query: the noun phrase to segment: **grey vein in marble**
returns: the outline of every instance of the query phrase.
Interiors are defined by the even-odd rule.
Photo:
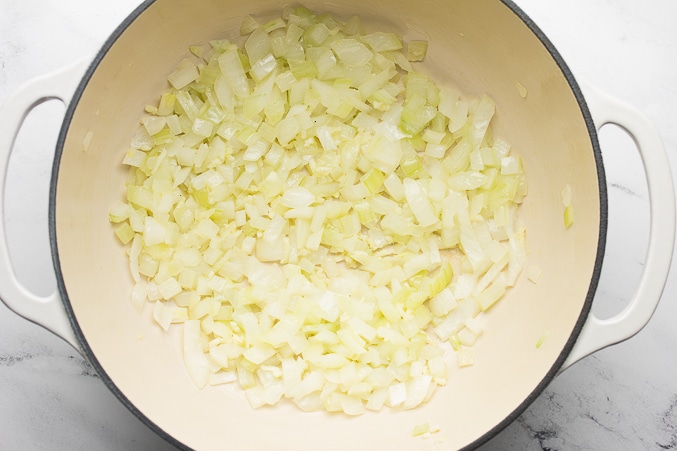
[[[657,441],[656,445],[663,449],[677,449],[677,394],[675,394],[670,397],[668,408],[662,414],[660,426],[662,426],[661,431],[667,435],[667,440]]]
[[[643,197],[638,194],[638,193],[626,186],[619,183],[612,183],[611,182],[610,187],[621,191],[626,194],[635,197]]]

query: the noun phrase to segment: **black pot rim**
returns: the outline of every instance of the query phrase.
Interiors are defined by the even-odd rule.
[[[608,215],[608,199],[605,172],[597,134],[597,130],[580,87],[566,63],[553,44],[531,18],[511,0],[499,0],[515,14],[532,32],[541,42],[558,66],[568,83],[576,99],[587,128],[593,149],[597,172],[600,198],[600,225],[595,263],[585,302],[574,328],[562,351],[546,375],[525,399],[502,421],[463,449],[467,450],[476,448],[488,441],[517,419],[540,395],[558,373],[574,346],[590,312],[600,276],[605,249]],[[175,439],[169,432],[164,430],[143,414],[112,380],[99,362],[89,345],[78,323],[66,290],[60,263],[56,234],[55,212],[56,206],[56,190],[62,153],[69,127],[83,93],[89,81],[99,65],[115,42],[140,15],[157,0],[146,0],[126,17],[105,42],[88,68],[79,84],[67,109],[58,138],[51,177],[48,215],[50,243],[58,290],[71,325],[84,355],[100,376],[102,381],[121,403],[149,428],[176,448],[189,450],[189,447]]]

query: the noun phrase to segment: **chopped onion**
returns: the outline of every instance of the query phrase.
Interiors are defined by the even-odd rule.
[[[525,230],[518,223],[517,209],[527,193],[522,161],[503,138],[493,136],[490,125],[497,108],[491,98],[465,99],[452,87],[440,87],[409,64],[426,58],[427,42],[411,41],[403,54],[401,39],[388,31],[365,34],[358,16],[343,23],[328,15],[289,6],[279,18],[264,22],[247,15],[242,24],[243,47],[225,39],[210,41],[210,50],[190,46],[196,61],[185,59],[169,77],[171,87],[147,113],[121,162],[129,168],[125,199],[110,208],[109,219],[120,242],[127,246],[134,287],[131,298],[136,310],[147,304],[160,328],[183,327],[183,356],[187,371],[199,388],[211,384],[239,384],[253,408],[288,400],[304,411],[326,410],[361,416],[366,410],[412,409],[428,401],[438,386],[448,383],[453,356],[460,368],[474,364],[473,345],[484,333],[478,319],[514,285],[526,261]]]
[[[574,221],[574,212],[573,207],[572,205],[568,205],[564,210],[564,224],[566,228],[570,228],[573,225]]]
[[[168,77],[168,80],[175,89],[180,89],[186,86],[190,83],[197,79],[199,74],[196,65],[188,59],[184,59],[177,67],[175,71]]]
[[[574,209],[572,203],[572,191],[571,187],[568,183],[562,190],[562,202],[565,208],[564,209],[563,218],[565,227],[569,228],[573,225],[574,221]]]
[[[409,43],[407,50],[407,59],[412,62],[419,61],[423,61],[427,55],[428,43],[429,42],[425,41],[416,40]]]
[[[519,82],[516,82],[515,84],[517,89],[520,96],[521,97],[526,99],[528,94],[528,92],[525,86]]]

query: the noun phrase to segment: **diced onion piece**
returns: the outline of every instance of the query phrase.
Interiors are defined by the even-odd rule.
[[[304,39],[307,44],[311,46],[318,46],[325,42],[325,40],[330,36],[330,31],[328,27],[323,23],[315,23],[306,30],[304,35]]]
[[[127,244],[134,238],[135,234],[129,223],[126,222],[121,224],[115,229],[115,233],[118,238],[122,244]]]
[[[250,90],[246,75],[239,56],[238,50],[235,48],[231,48],[225,52],[219,57],[218,62],[224,78],[227,82],[230,89],[238,98],[245,98],[249,96]]]
[[[307,207],[313,203],[316,199],[315,195],[310,191],[302,186],[298,186],[287,189],[281,197],[281,204],[290,208],[302,208]]]
[[[418,222],[421,226],[426,227],[436,223],[438,219],[424,190],[417,181],[406,177],[403,181],[403,186],[406,200]]]
[[[109,210],[109,218],[110,222],[115,223],[119,223],[124,221],[128,219],[131,213],[132,208],[128,203],[119,202]]]
[[[475,364],[475,356],[472,348],[464,347],[457,352],[458,360],[458,366],[462,368],[465,367],[471,366]]]
[[[172,85],[175,89],[180,89],[186,86],[190,83],[194,81],[198,78],[199,74],[198,70],[194,63],[187,59],[184,59],[177,67],[175,71],[168,77],[168,80]]]
[[[422,436],[422,435],[430,433],[430,426],[428,423],[425,423],[414,426],[414,427],[412,431],[412,435],[415,436]]]
[[[240,27],[240,34],[243,36],[248,35],[260,26],[259,22],[255,18],[248,14],[243,20]]]
[[[564,210],[564,224],[566,228],[570,228],[574,223],[574,210],[572,205],[568,205]]]
[[[427,41],[418,40],[414,40],[409,43],[407,49],[407,60],[414,62],[419,61],[423,61],[427,55],[428,43]]]
[[[86,152],[89,150],[94,134],[93,131],[89,130],[85,135],[83,139],[83,151]]]
[[[363,66],[369,63],[373,57],[373,53],[362,43],[352,38],[346,38],[333,41],[330,45],[340,62],[349,67],[358,67]]]
[[[402,43],[398,37],[395,34],[387,32],[376,32],[363,36],[362,40],[368,44],[375,52],[384,52],[403,49]]]
[[[475,146],[479,147],[483,141],[490,123],[495,111],[495,103],[489,96],[483,95],[475,112],[472,122],[471,141]]]
[[[571,187],[568,183],[562,190],[561,193],[562,203],[564,207],[571,205],[572,199],[572,191]]]
[[[546,340],[548,336],[549,335],[547,331],[540,336],[535,345],[535,346],[537,349],[541,347]]]
[[[564,212],[564,224],[566,228],[570,228],[574,222],[574,211],[572,203],[572,191],[571,187],[568,183],[561,191],[561,195],[563,206],[565,207]]]
[[[528,92],[525,86],[519,82],[516,82],[516,87],[520,96],[526,99]]]
[[[486,310],[490,308],[496,301],[502,297],[505,292],[506,288],[505,283],[500,280],[497,280],[477,296],[477,301],[480,306],[481,310]]]

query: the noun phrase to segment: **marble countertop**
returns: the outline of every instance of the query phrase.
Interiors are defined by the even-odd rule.
[[[484,446],[483,450],[598,450],[677,449],[677,329],[673,324],[677,314],[677,269],[674,264],[660,305],[646,328],[629,340],[591,355],[559,375],[519,418]],[[23,319],[0,304],[0,450],[167,450],[167,445],[118,402],[84,360],[65,342],[38,326]],[[677,3],[672,0],[567,0],[515,0],[552,41],[576,76],[641,110],[660,131],[672,163],[672,172],[677,175],[677,129],[674,118],[677,101]],[[26,80],[59,68],[95,52],[120,21],[136,7],[140,0],[97,1],[1,0],[0,5],[0,104]],[[47,197],[54,145],[65,108],[53,100],[38,107],[27,120],[17,140],[8,175],[5,210],[7,232],[19,280],[37,294],[49,294],[56,286],[49,253],[47,218]],[[608,181],[610,210],[607,251],[593,311],[607,317],[621,310],[633,292],[643,267],[649,228],[647,190],[639,157],[631,139],[615,127],[605,127],[600,135]]]

